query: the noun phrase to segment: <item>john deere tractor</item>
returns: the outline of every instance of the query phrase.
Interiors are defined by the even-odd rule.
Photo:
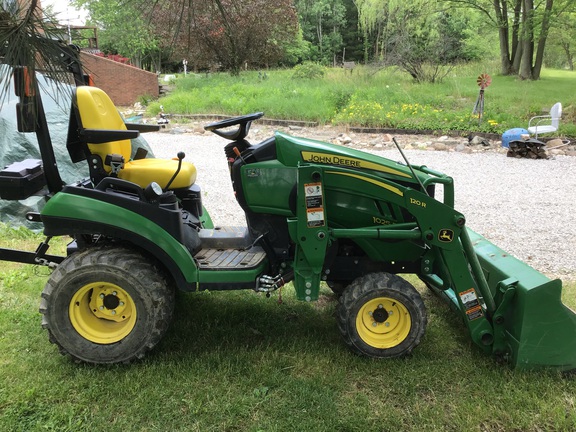
[[[564,371],[576,368],[576,314],[561,303],[561,280],[551,280],[506,253],[467,227],[465,216],[455,209],[453,179],[424,166],[413,166],[328,143],[277,133],[257,145],[246,140],[251,124],[262,116],[262,112],[211,123],[204,128],[221,136],[235,196],[245,214],[246,227],[214,227],[202,201],[201,187],[196,183],[196,166],[185,161],[182,152],[173,160],[154,159],[139,152],[131,159],[131,141],[143,126],[126,124],[105,92],[85,84],[78,72],[72,99],[66,147],[73,162],[88,165],[89,177],[65,185],[60,178],[34,74],[19,66],[12,68],[17,88],[20,131],[36,133],[43,160],[25,161],[7,167],[0,176],[0,197],[19,200],[33,194],[45,194],[47,202],[41,211],[29,213],[27,219],[42,223],[46,240],[32,253],[3,250],[0,258],[48,266],[54,269],[41,295],[42,325],[61,352],[86,363],[119,363],[141,358],[159,342],[171,322],[176,291],[249,289],[268,294],[291,282],[300,301],[316,301],[323,281],[339,296],[336,319],[339,333],[353,352],[369,357],[384,358],[404,356],[413,351],[425,335],[427,312],[418,290],[397,274],[415,274],[433,291],[450,302],[480,351],[506,359],[514,368],[554,368]],[[47,255],[48,243],[55,236],[71,237],[66,256]],[[442,200],[435,197],[439,184],[443,189]],[[68,50],[71,66],[79,63]]]

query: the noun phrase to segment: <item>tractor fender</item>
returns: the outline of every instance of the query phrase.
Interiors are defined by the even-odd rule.
[[[179,289],[186,291],[195,290],[198,280],[198,270],[194,260],[188,249],[160,225],[136,212],[117,205],[88,197],[61,192],[54,195],[46,204],[42,211],[41,216],[44,227],[44,234],[48,236],[69,235],[73,236],[98,234],[122,240],[130,243],[156,258],[167,270],[175,281]]]

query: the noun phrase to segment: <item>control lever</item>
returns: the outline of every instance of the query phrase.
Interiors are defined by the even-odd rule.
[[[163,191],[167,191],[174,180],[177,176],[181,169],[182,163],[182,161],[185,157],[185,153],[181,151],[177,153],[178,162],[178,166],[176,171],[165,187]]]

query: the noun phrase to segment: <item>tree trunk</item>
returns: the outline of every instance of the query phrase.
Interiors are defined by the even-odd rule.
[[[510,75],[512,72],[512,65],[510,59],[508,44],[508,29],[501,27],[499,29],[500,50],[501,68],[501,73],[504,75]]]
[[[377,61],[379,57],[380,40],[382,36],[381,35],[382,25],[380,21],[378,24],[378,25],[375,43],[374,50],[374,57],[375,61]]]
[[[553,0],[546,0],[546,4],[544,13],[541,25],[540,33],[534,65],[532,71],[532,79],[539,80],[543,61],[545,46],[550,26],[550,18],[553,5]]]
[[[501,3],[500,0],[494,0],[493,4],[498,24],[498,26],[500,47],[501,73],[508,76],[511,72],[511,65],[509,47],[509,31],[507,17],[507,12],[506,1]]]
[[[322,16],[320,13],[318,16],[317,30],[317,34],[319,45],[320,53],[321,59],[323,55],[323,43],[322,24]]]
[[[520,26],[521,20],[522,0],[515,0],[513,17],[512,32],[512,39],[511,46],[512,44],[511,59],[512,65],[510,74],[515,75],[518,73],[522,56],[522,47],[519,42]],[[506,13],[507,16],[507,10]]]
[[[534,13],[534,9],[533,0],[524,0],[524,7],[522,16],[523,26],[522,36],[521,40],[523,52],[520,66],[519,77],[522,79],[533,79],[532,66],[534,50],[534,21],[533,17]]]
[[[561,45],[566,55],[567,62],[569,67],[569,70],[573,71],[574,69],[574,60],[573,55],[570,48],[570,43],[568,42],[562,42]]]
[[[519,43],[515,54],[513,58],[512,66],[511,70],[513,71],[513,74],[518,74],[519,71],[522,58],[523,50],[523,45]]]
[[[366,28],[364,28],[363,36],[364,40],[364,64],[367,65],[369,60],[369,51],[368,53],[369,47],[368,32]]]
[[[223,21],[225,32],[226,37],[230,45],[230,55],[224,63],[227,63],[229,66],[231,75],[236,76],[240,75],[241,63],[242,63],[239,57],[239,52],[237,47],[234,33],[230,22],[224,6],[223,5],[221,0],[215,0],[218,9]]]

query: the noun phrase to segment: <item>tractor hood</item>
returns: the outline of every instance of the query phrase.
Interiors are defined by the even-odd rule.
[[[369,171],[373,174],[403,183],[417,183],[413,175],[407,166],[397,162],[361,151],[352,149],[342,146],[311,139],[296,137],[279,132],[275,133],[278,160],[285,165],[295,167],[307,162],[317,164],[322,164]],[[430,176],[416,169],[416,173],[419,177],[422,183]]]

